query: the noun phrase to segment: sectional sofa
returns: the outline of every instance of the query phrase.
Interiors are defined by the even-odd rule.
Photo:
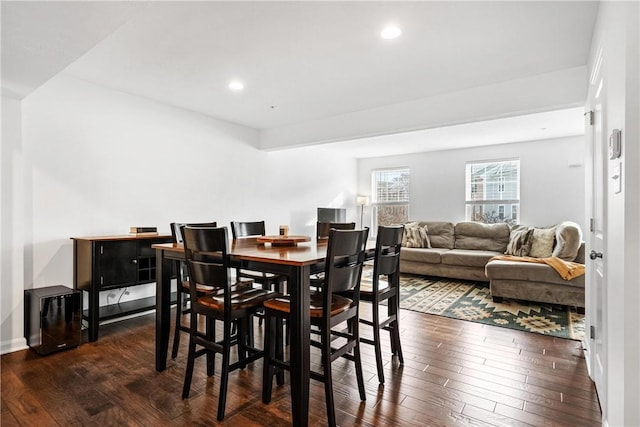
[[[528,244],[525,238],[522,243],[529,246],[526,251],[519,250],[518,255],[529,255],[530,250],[537,250],[539,255],[554,256],[567,261],[584,264],[584,245],[579,226],[568,221],[543,230],[520,226],[512,227],[505,223],[491,224],[468,222],[455,223],[432,221],[413,221],[405,225],[408,231],[400,259],[400,272],[405,273],[489,282],[492,297],[498,302],[504,297],[533,301],[574,306],[584,309],[584,275],[565,280],[549,264],[514,260],[492,259],[497,256],[503,256],[508,248],[512,251],[516,238],[528,237]],[[422,242],[413,238],[416,234],[422,237]]]

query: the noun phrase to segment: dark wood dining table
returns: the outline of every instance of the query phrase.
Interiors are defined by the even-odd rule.
[[[327,243],[311,241],[290,246],[275,246],[260,244],[251,239],[242,239],[230,243],[229,259],[233,265],[247,269],[285,275],[288,279],[287,287],[290,294],[291,306],[290,339],[292,425],[297,426],[308,426],[310,366],[310,274],[319,269],[326,257]],[[171,280],[172,264],[177,260],[184,260],[184,250],[182,244],[156,244],[152,246],[156,251],[156,371],[162,371],[166,369],[171,323],[170,318],[171,298]]]

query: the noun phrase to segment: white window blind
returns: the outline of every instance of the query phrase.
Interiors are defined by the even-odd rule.
[[[372,171],[372,202],[374,215],[373,216],[374,223],[372,225],[375,231],[378,225],[388,225],[406,223],[408,219],[410,196],[410,172],[409,168],[404,168],[381,169]]]
[[[400,169],[391,169],[375,170],[372,172],[373,190],[373,203],[381,204],[390,203],[409,203],[409,195],[410,173],[408,168],[402,168]]]

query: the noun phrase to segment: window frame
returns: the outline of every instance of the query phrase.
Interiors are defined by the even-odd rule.
[[[470,221],[475,221],[488,223],[497,222],[505,222],[511,224],[519,222],[521,195],[521,162],[519,158],[496,159],[469,161],[465,162],[465,220]],[[484,179],[474,176],[473,167],[489,169],[493,165],[498,166],[509,163],[515,163],[515,179],[510,179],[501,172],[494,181],[487,180],[485,171]],[[495,210],[485,212],[485,208],[491,205],[497,206]],[[482,216],[480,220],[474,217],[474,212]],[[500,208],[504,210],[500,216]],[[478,209],[473,206],[480,206]],[[509,187],[515,187],[515,195],[514,189]]]
[[[375,235],[379,222],[379,209],[384,206],[406,206],[406,217],[404,222],[408,222],[411,196],[411,169],[407,166],[396,166],[398,167],[378,168],[371,170],[371,199],[372,213],[371,218],[373,235]],[[401,194],[396,194],[396,197],[391,200],[387,197],[386,200],[380,200],[379,182],[389,182],[389,180],[381,180],[380,175],[384,173],[395,173],[399,176],[405,173],[407,182],[404,184],[404,188]]]

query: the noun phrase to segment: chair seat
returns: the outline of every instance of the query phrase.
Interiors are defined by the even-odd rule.
[[[205,295],[213,293],[216,289],[215,287],[209,286],[204,285],[196,284],[196,290],[199,295]],[[182,281],[182,288],[185,293],[189,293],[189,291],[190,285],[188,281],[184,281],[183,283]]]
[[[324,275],[324,271],[320,273],[311,275],[310,278],[310,284],[313,286],[317,287],[321,287],[325,279]]]
[[[361,283],[360,291],[361,295],[361,299],[365,295],[373,295],[373,283],[371,279],[363,277]],[[383,292],[389,289],[389,284],[387,280],[379,279],[378,284],[378,292]]]
[[[217,293],[221,294],[222,290],[215,288],[211,286],[196,284],[196,290],[199,295],[208,295],[213,293]],[[244,279],[240,278],[233,286],[239,289],[250,288],[253,286],[254,281],[251,279]],[[185,280],[182,284],[182,288],[185,293],[189,293],[189,282]]]
[[[239,272],[243,277],[246,277],[257,280],[261,280],[268,279],[273,280],[277,278],[279,278],[280,277],[272,273],[263,272],[248,270],[241,269]]]
[[[239,310],[260,307],[266,301],[280,294],[278,294],[272,291],[252,287],[250,288],[237,288],[232,290],[231,297],[231,310]],[[214,295],[208,295],[198,298],[198,303],[209,308],[220,311],[224,310],[224,297],[220,294],[216,294]]]
[[[331,308],[331,315],[334,316],[342,312],[344,312],[355,306],[354,302],[350,299],[339,295],[332,295]],[[282,296],[284,297],[273,298],[266,301],[264,303],[265,308],[284,313],[290,313],[290,301],[288,296]],[[310,297],[310,318],[318,318],[322,317],[323,311],[323,303],[322,299],[323,297],[321,293],[312,293]]]

